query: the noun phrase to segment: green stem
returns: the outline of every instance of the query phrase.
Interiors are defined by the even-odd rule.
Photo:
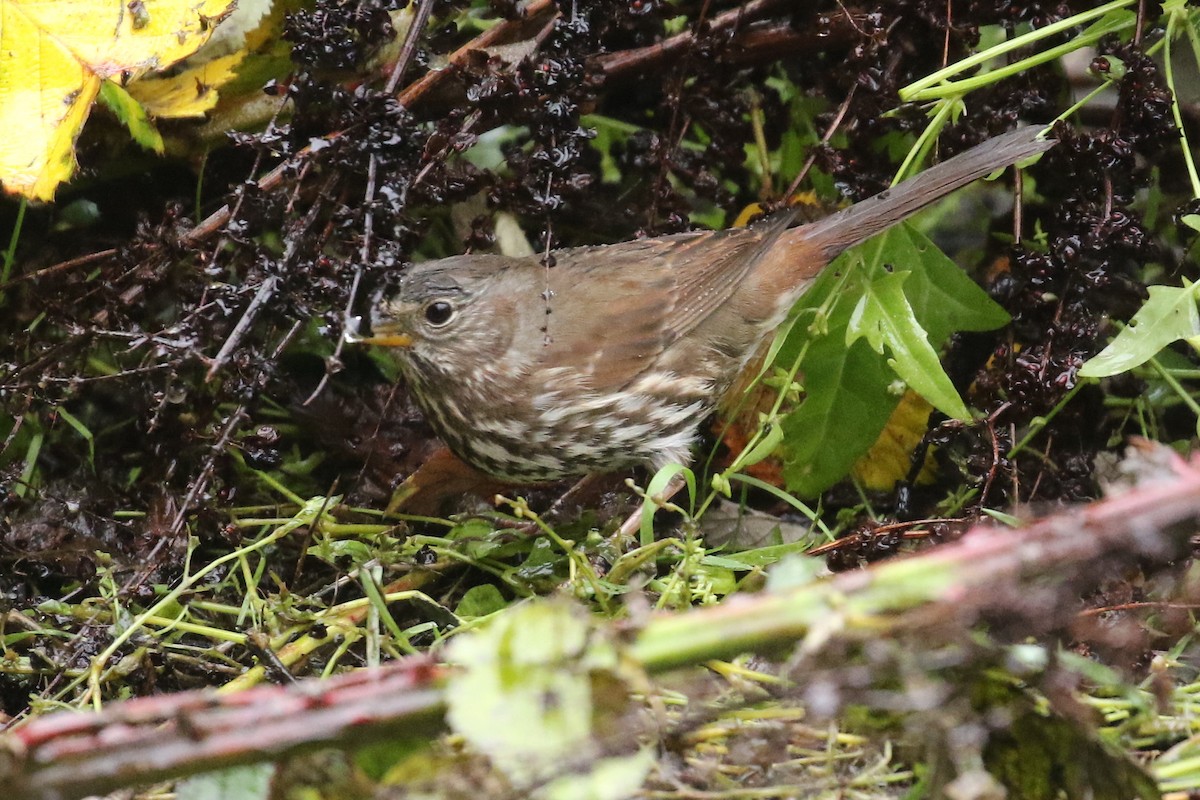
[[[1200,421],[1200,405],[1196,401],[1182,386],[1170,372],[1161,366],[1157,358],[1151,358],[1149,363],[1159,376],[1177,395],[1188,407]]]
[[[0,284],[7,284],[10,279],[15,259],[15,253],[19,239],[28,202],[23,197],[18,205],[17,216],[7,249],[4,255],[4,261],[0,273]],[[5,297],[4,293],[0,290],[0,305],[3,305]]]
[[[970,79],[951,84],[947,83],[946,88],[954,87],[953,91],[926,92],[929,88],[948,81],[950,77],[975,68],[1001,56],[1105,15],[1110,12],[1133,4],[1136,0],[1114,0],[1108,3],[1022,35],[957,62],[908,85],[899,91],[900,99],[906,102],[932,98],[944,94],[963,94]],[[993,81],[1080,48],[1115,30],[1132,25],[1132,21],[1115,29],[1106,28],[1092,36],[1079,38],[1045,53],[1022,61],[988,74]],[[1041,57],[1052,52],[1056,54],[1048,58]],[[987,84],[971,84],[972,88]],[[1012,69],[1020,65],[1020,69]]]
[[[1007,454],[1007,458],[1012,458],[1028,446],[1029,442],[1040,433],[1069,402],[1088,381],[1078,381],[1046,415],[1034,418],[1027,433]]]
[[[1189,33],[1189,37],[1197,63],[1200,63],[1200,48],[1196,39],[1194,29],[1186,10],[1178,9],[1169,13],[1165,37],[1163,41],[1165,78],[1172,93],[1171,109],[1181,143],[1184,160],[1192,186],[1193,197],[1200,198],[1200,180],[1190,147],[1184,126],[1173,73],[1171,43],[1176,34],[1176,27],[1181,19]]]
[[[318,523],[330,505],[334,505],[339,498],[316,497],[303,504],[296,516],[256,542],[221,556],[185,579],[153,605],[144,611],[128,624],[101,653],[92,660],[88,673],[89,694],[93,706],[99,711],[102,705],[100,684],[103,668],[126,642],[151,619],[162,616],[165,609],[175,604],[178,598],[198,584],[206,576],[228,563],[265,548],[301,527]]]
[[[908,176],[913,164],[921,162],[931,148],[938,135],[945,126],[948,119],[954,108],[958,103],[958,98],[939,100],[937,110],[913,147],[909,151],[904,161],[898,171],[891,185],[895,186]]]

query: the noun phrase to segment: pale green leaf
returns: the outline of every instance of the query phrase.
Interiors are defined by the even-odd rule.
[[[847,328],[846,341],[848,346],[860,338],[865,338],[876,352],[882,353],[886,349],[890,353],[889,364],[906,383],[942,412],[956,419],[969,420],[970,416],[961,398],[941,365],[937,353],[917,319],[903,289],[909,272],[898,272],[885,275],[871,283],[857,305]]]
[[[447,684],[448,720],[452,728],[518,786],[527,786],[557,776],[565,763],[574,763],[600,753],[591,733],[598,707],[608,711],[611,704],[595,700],[592,681],[617,669],[617,651],[594,631],[583,613],[564,602],[532,602],[512,607],[481,630],[457,636],[448,647],[448,661],[460,667]]]
[[[196,775],[181,782],[176,788],[175,797],[179,800],[264,800],[268,797],[272,778],[275,771],[275,765],[269,762],[251,765],[234,767],[224,770]]]
[[[1149,299],[1107,347],[1084,364],[1078,374],[1083,377],[1100,378],[1120,374],[1143,364],[1175,341],[1192,339],[1200,334],[1200,312],[1197,308],[1197,294],[1199,285],[1186,282],[1183,287],[1149,286]]]

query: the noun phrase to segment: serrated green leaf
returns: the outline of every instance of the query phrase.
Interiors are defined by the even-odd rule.
[[[896,272],[884,276],[872,282],[854,310],[846,334],[847,346],[860,338],[865,338],[876,352],[890,351],[888,363],[905,382],[938,409],[955,419],[968,420],[971,415],[942,367],[936,351],[930,343],[927,334],[918,321],[903,288],[910,272]]]
[[[1181,339],[1190,341],[1200,335],[1200,312],[1197,307],[1199,285],[1186,282],[1183,287],[1149,286],[1149,299],[1107,347],[1084,364],[1078,374],[1083,377],[1100,378],[1120,374],[1141,365],[1172,343]]]
[[[160,155],[165,151],[163,139],[141,104],[128,93],[123,87],[111,80],[107,80],[102,83],[99,98],[102,103],[111,110],[118,119],[128,130],[134,141],[144,148]]]

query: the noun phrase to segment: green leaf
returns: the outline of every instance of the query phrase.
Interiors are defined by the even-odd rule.
[[[844,324],[811,343],[804,361],[808,394],[799,407],[781,422],[785,434],[784,474],[789,490],[803,497],[816,496],[846,475],[853,464],[877,439],[899,398],[887,389],[894,379],[880,358],[863,341],[846,348],[843,338],[835,335],[845,330]]]
[[[102,103],[111,110],[121,123],[125,125],[134,141],[144,148],[160,155],[165,151],[163,139],[141,104],[122,87],[111,79],[102,82],[99,98]]]
[[[581,760],[602,755],[592,733],[598,714],[620,714],[627,695],[623,682],[617,677],[618,655],[614,647],[593,629],[585,613],[564,602],[532,602],[510,608],[481,630],[457,636],[448,646],[447,659],[460,667],[447,684],[448,718],[451,727],[519,787],[526,787],[558,776],[567,765],[578,776]]]
[[[481,584],[472,587],[465,593],[455,610],[455,614],[460,617],[469,618],[483,617],[500,610],[508,604],[496,586],[492,584]]]
[[[960,331],[984,331],[998,329],[1011,321],[1008,313],[996,303],[954,261],[949,258],[927,237],[910,224],[904,223],[893,228],[885,235],[868,244],[867,248],[879,248],[872,261],[875,269],[882,271],[883,265],[892,264],[911,273],[903,289],[921,325],[928,334],[929,341],[935,348],[943,345],[953,333]]]
[[[1149,286],[1149,298],[1128,324],[1103,351],[1087,361],[1079,371],[1081,377],[1100,378],[1120,374],[1143,364],[1175,341],[1186,340],[1195,347],[1200,346],[1200,313],[1196,307],[1200,284],[1193,284],[1185,280],[1183,287]]]
[[[179,800],[262,800],[268,797],[271,781],[275,771],[275,765],[270,763],[241,766],[194,776],[185,780],[178,785],[175,796]]]
[[[909,224],[901,224],[861,247],[845,253],[825,270],[794,310],[801,322],[828,302],[828,314],[810,325],[796,323],[778,349],[778,363],[791,364],[804,351],[801,367],[806,393],[803,403],[783,420],[784,442],[784,474],[789,490],[802,496],[813,497],[846,475],[857,459],[875,442],[899,400],[892,387],[896,377],[887,357],[859,341],[847,347],[845,343],[851,314],[870,283],[889,274],[887,265],[898,265],[911,273],[902,285],[904,298],[931,347],[938,348],[957,330],[990,330],[1008,323],[1009,315],[923,235]],[[946,387],[949,383],[939,363],[935,369]]]
[[[60,406],[56,409],[58,416],[62,419],[81,437],[86,441],[88,448],[88,463],[94,467],[95,457],[95,443],[93,434],[82,421],[68,412],[65,408]]]
[[[845,333],[857,290],[854,276],[868,273],[861,246],[841,255],[823,271],[793,311],[797,320],[775,354],[779,364],[790,364],[802,356],[801,366],[806,392],[803,402],[782,420],[784,475],[788,490],[801,496],[814,497],[845,476],[857,458],[877,439],[898,399],[886,390],[892,379],[882,358],[861,342],[846,348]],[[820,316],[806,326],[811,311]]]
[[[871,284],[855,309],[848,327],[846,341],[849,345],[864,337],[876,352],[883,353],[885,348],[892,354],[887,363],[905,382],[938,409],[955,419],[970,420],[970,415],[957,391],[942,367],[936,351],[931,344],[903,290],[903,286],[910,273],[900,272],[886,275]]]
[[[672,480],[677,475],[682,475],[688,489],[688,495],[693,504],[696,496],[696,481],[693,471],[679,464],[668,464],[656,472],[647,485],[646,492],[642,505],[640,532],[640,541],[642,546],[650,546],[655,540],[653,529],[653,518],[660,505],[655,499],[663,494]]]
[[[413,737],[393,738],[371,743],[355,748],[352,755],[354,764],[374,781],[393,781],[393,775],[417,764],[432,772],[437,763],[435,756],[431,753],[432,743],[428,738]],[[411,777],[410,773],[404,777]],[[399,782],[398,778],[393,782]]]
[[[778,595],[799,587],[812,584],[821,577],[824,566],[821,559],[814,558],[793,552],[788,554],[768,572],[767,590]]]

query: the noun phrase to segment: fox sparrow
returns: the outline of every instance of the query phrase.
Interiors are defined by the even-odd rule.
[[[415,398],[441,437],[460,458],[486,473],[511,482],[538,482],[644,464],[657,468],[672,462],[687,463],[697,428],[763,340],[771,334],[820,271],[840,252],[869,238],[968,183],[1049,148],[1054,142],[1037,139],[1037,128],[1027,127],[1001,136],[950,159],[893,188],[817,222],[789,228],[795,214],[786,210],[749,228],[691,233],[555,251],[548,258],[469,255],[415,264],[400,278],[395,294],[375,299],[370,315],[370,329],[351,338],[394,348],[397,360]]]

